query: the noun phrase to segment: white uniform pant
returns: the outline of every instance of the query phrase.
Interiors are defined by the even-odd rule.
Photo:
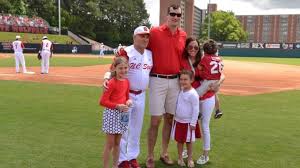
[[[146,94],[145,91],[140,94],[137,95],[130,93],[130,98],[133,102],[133,106],[134,107],[130,108],[129,115],[129,122],[128,129],[122,136],[120,144],[120,151],[119,162],[125,161],[129,161],[137,158],[140,152],[140,137],[143,123],[145,106],[145,98]]]
[[[49,71],[49,63],[50,55],[51,55],[50,51],[42,51],[41,54],[42,59],[41,62],[41,72],[44,73],[48,73]]]
[[[100,49],[99,57],[100,55],[100,57],[104,56],[104,50]]]
[[[15,58],[16,72],[20,72],[19,68],[19,64],[21,64],[23,72],[24,74],[27,70],[26,69],[25,60],[24,56],[22,52],[15,52],[14,55],[15,53]]]
[[[201,127],[203,135],[203,150],[210,150],[210,122],[211,116],[215,106],[215,96],[213,96],[200,102],[200,111],[202,112]]]

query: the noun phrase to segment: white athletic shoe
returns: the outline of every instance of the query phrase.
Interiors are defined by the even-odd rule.
[[[188,158],[188,154],[186,149],[184,149],[182,153],[182,157],[183,159]]]
[[[206,157],[203,155],[201,155],[197,161],[197,164],[203,165],[207,163],[209,160],[209,156],[206,156]]]

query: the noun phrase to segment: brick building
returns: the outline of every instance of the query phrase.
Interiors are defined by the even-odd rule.
[[[291,43],[296,42],[300,42],[300,14],[298,15],[239,15],[235,16],[241,21],[244,30],[248,32],[248,41],[251,42],[270,42],[274,43],[285,42]]]

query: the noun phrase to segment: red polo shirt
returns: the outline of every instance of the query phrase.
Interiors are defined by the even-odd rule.
[[[150,37],[148,47],[152,52],[153,56],[153,67],[151,73],[162,74],[167,75],[178,74],[180,70],[180,62],[181,62],[186,40],[186,33],[182,30],[178,28],[175,33],[176,34],[172,34],[170,30],[167,26],[168,25],[161,25],[163,26],[152,28],[150,31]]]

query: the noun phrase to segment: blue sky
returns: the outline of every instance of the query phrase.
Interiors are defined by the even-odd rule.
[[[219,11],[220,10],[229,11],[233,11],[235,14],[240,15],[248,15],[271,14],[300,14],[300,0],[211,0],[211,3],[217,3]],[[152,25],[157,26],[159,23],[159,0],[144,0],[145,4],[146,2],[146,7],[150,15],[150,19],[149,19],[152,24]],[[201,9],[205,9],[209,1],[210,0],[195,0],[195,5]]]

